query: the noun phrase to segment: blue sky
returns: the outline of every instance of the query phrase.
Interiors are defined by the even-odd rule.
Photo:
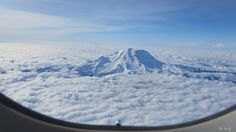
[[[52,41],[84,43],[99,43],[120,44],[153,45],[180,45],[203,46],[210,45],[218,47],[231,46],[236,44],[236,0],[1,0],[0,5],[0,41]]]

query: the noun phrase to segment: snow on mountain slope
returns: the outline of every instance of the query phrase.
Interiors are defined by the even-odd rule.
[[[136,73],[144,71],[152,71],[156,70],[157,71],[161,71],[164,64],[160,61],[156,60],[153,56],[146,51],[144,50],[135,50],[131,48],[128,48],[128,49],[117,52],[106,57],[102,56],[98,58],[99,59],[93,61],[89,61],[83,64],[77,68],[78,73],[83,76],[100,76],[124,72],[129,73]]]

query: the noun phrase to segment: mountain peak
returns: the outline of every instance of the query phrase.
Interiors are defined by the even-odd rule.
[[[148,51],[142,50],[135,50],[131,48],[127,48],[129,49],[122,50],[114,53],[109,56],[102,56],[100,57],[96,60],[90,61],[83,64],[77,68],[78,73],[83,76],[101,76],[125,72],[130,73],[136,73],[145,71],[149,71],[150,72],[155,70],[160,71],[162,70],[163,63],[155,59]]]

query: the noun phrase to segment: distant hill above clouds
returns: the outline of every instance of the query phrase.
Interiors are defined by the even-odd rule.
[[[132,73],[134,74],[144,72],[155,72],[173,74],[177,75],[181,75],[188,78],[200,78],[208,80],[214,80],[229,81],[233,83],[236,83],[235,78],[236,80],[236,73],[232,72],[220,71],[212,71],[210,70],[193,67],[178,64],[168,64],[160,61],[153,57],[148,51],[142,50],[135,50],[131,48],[130,48],[123,50],[119,51],[107,56],[101,56],[97,59],[96,60],[88,61],[80,65],[75,69],[80,76],[99,76],[97,77],[113,74],[121,73],[125,73],[129,74]],[[225,78],[221,76],[224,75],[230,76],[230,78]]]
[[[102,56],[97,59],[92,61],[88,61],[77,68],[78,73],[83,76],[102,76],[110,74],[120,73],[122,72],[131,73],[135,73],[145,71],[162,71],[162,66],[163,68],[164,63],[154,58],[148,51],[142,50],[135,50],[131,48],[130,48],[123,50],[119,51],[107,56]]]

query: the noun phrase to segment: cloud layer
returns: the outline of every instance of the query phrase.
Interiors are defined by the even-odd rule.
[[[46,115],[63,120],[77,123],[113,125],[116,120],[121,120],[123,125],[159,126],[175,124],[187,122],[199,119],[218,112],[236,104],[236,84],[229,81],[205,79],[200,77],[187,77],[180,74],[160,73],[155,72],[151,73],[133,74],[122,73],[104,76],[105,77],[81,77],[73,68],[88,60],[117,51],[114,47],[110,48],[103,46],[94,46],[82,45],[78,46],[72,45],[42,45],[22,44],[20,47],[15,44],[1,44],[0,49],[1,53],[0,58],[0,91],[19,103],[29,108]],[[150,52],[157,58],[162,61],[174,64],[179,64],[221,71],[236,72],[236,56],[235,52],[215,52],[208,50],[192,50],[188,52],[188,49],[159,49],[151,48]],[[223,78],[227,79],[228,74],[217,74]],[[205,73],[206,76],[211,73]]]

